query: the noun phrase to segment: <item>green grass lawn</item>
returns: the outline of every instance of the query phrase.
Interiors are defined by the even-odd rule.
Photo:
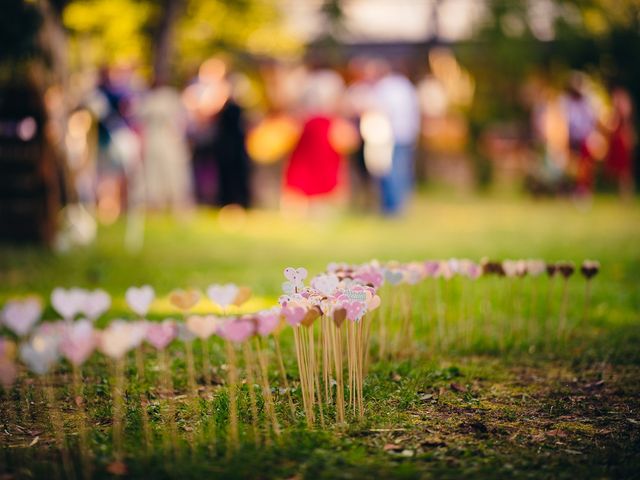
[[[589,319],[583,320],[584,279],[575,276],[570,283],[570,335],[561,342],[554,341],[551,315],[557,314],[558,295],[546,298],[546,278],[514,284],[504,279],[480,279],[472,286],[455,280],[441,292],[449,332],[445,338],[434,332],[435,285],[425,285],[413,291],[416,355],[373,363],[365,384],[365,420],[345,426],[306,430],[300,418],[283,420],[284,433],[275,444],[257,446],[246,440],[234,455],[225,454],[223,432],[227,405],[223,386],[214,406],[201,400],[219,427],[215,445],[208,439],[172,458],[159,440],[152,454],[144,455],[140,447],[140,416],[135,408],[138,390],[153,390],[158,381],[154,354],[147,355],[148,375],[144,381],[132,380],[127,389],[126,462],[131,477],[164,478],[521,478],[639,478],[640,465],[640,203],[620,204],[615,199],[597,198],[589,208],[565,201],[483,198],[449,199],[422,195],[403,219],[392,220],[369,216],[349,216],[314,222],[287,220],[272,212],[250,212],[242,225],[224,229],[215,211],[200,211],[181,221],[165,216],[147,217],[144,248],[138,253],[125,251],[123,223],[101,228],[95,245],[65,254],[53,254],[32,248],[4,247],[0,248],[0,304],[10,297],[34,292],[46,298],[54,286],[103,287],[115,297],[108,318],[131,317],[122,298],[128,286],[150,283],[162,297],[176,287],[204,288],[211,283],[233,282],[252,286],[255,295],[248,308],[264,308],[276,303],[285,266],[306,266],[312,275],[323,270],[329,261],[416,260],[435,258],[542,258],[548,261],[598,259],[603,268],[594,281]],[[3,395],[0,474],[18,478],[63,476],[44,404],[31,385]],[[91,422],[90,448],[94,456],[92,472],[97,477],[110,477],[107,467],[112,460],[110,378],[107,362],[95,355],[86,373],[85,390]],[[511,330],[510,342],[499,344],[486,335],[480,305],[488,297],[510,329],[514,314],[543,323]],[[185,387],[181,346],[172,347],[181,439],[195,430],[181,395]],[[54,378],[67,432],[77,431],[68,369],[62,368]],[[298,377],[287,331],[284,342],[287,371],[294,382]],[[213,343],[214,373],[224,378],[222,347]],[[155,319],[176,314],[165,302],[158,302],[151,316]],[[463,304],[472,318],[470,330],[456,319]],[[397,314],[383,293],[383,312],[392,324]],[[534,307],[523,301],[514,308],[513,298],[530,298],[534,288],[539,292]],[[78,468],[77,435],[69,435],[73,458]],[[152,415],[155,429],[162,430],[162,418]],[[33,404],[17,400],[28,391]],[[279,413],[286,417],[284,401],[278,403]]]

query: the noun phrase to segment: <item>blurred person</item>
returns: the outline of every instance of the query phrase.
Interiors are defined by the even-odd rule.
[[[246,131],[242,109],[233,97],[231,84],[228,77],[226,64],[221,59],[213,58],[204,62],[200,67],[197,79],[184,91],[183,98],[190,112],[190,120],[189,135],[192,142],[194,174],[196,186],[196,195],[200,203],[221,205],[238,204],[247,209],[250,204],[250,164],[245,144]]]
[[[131,72],[126,68],[103,68],[100,73],[100,81],[88,101],[89,108],[98,120],[98,153],[97,172],[98,176],[97,189],[98,217],[105,223],[110,223],[116,220],[124,208],[125,201],[128,208],[142,204],[143,192],[141,154],[141,146],[132,114],[132,107],[135,102],[135,93],[131,85]]]
[[[353,205],[358,208],[370,209],[375,201],[375,193],[373,187],[372,175],[367,168],[365,154],[365,142],[361,130],[363,117],[375,107],[374,89],[375,79],[375,71],[370,68],[371,62],[368,58],[356,57],[349,63],[348,68],[351,80],[346,92],[345,114],[356,129],[358,135],[357,142],[357,147],[351,155],[350,171],[351,185],[351,197]]]
[[[567,189],[569,160],[569,135],[567,119],[561,98],[555,90],[544,82],[534,92],[532,96],[532,104],[531,119],[534,139],[543,149],[542,164],[533,170],[529,179],[529,187],[536,193],[560,193]]]
[[[304,118],[301,134],[286,166],[284,176],[285,189],[283,200],[285,209],[296,209],[305,215],[309,209],[317,209],[342,200],[342,191],[346,184],[346,175],[343,154],[352,149],[357,141],[357,135],[354,128],[347,122],[338,116],[339,104],[344,92],[344,82],[336,72],[329,70],[321,70],[310,74],[302,99],[302,106]]]
[[[235,100],[233,95],[229,95],[216,119],[216,135],[213,145],[213,152],[218,164],[219,180],[218,202],[220,206],[233,205],[239,205],[247,209],[251,204],[250,185],[250,162],[246,147],[246,128],[243,109]]]
[[[168,208],[178,212],[191,205],[192,193],[189,152],[186,140],[186,112],[179,93],[173,88],[156,82],[150,91],[144,96],[138,109],[138,114],[142,122],[143,160],[147,207],[155,209],[163,209]]]
[[[593,191],[595,171],[595,161],[589,149],[588,139],[595,130],[596,124],[596,117],[594,109],[585,91],[586,77],[581,73],[574,73],[571,77],[567,86],[566,92],[562,98],[562,103],[567,123],[570,154],[576,170],[576,185],[578,194],[589,194]]]
[[[183,92],[183,100],[188,112],[188,122],[187,133],[192,153],[192,169],[196,200],[199,204],[208,205],[216,205],[218,196],[218,169],[214,153],[214,143],[216,136],[215,117],[218,113],[228,98],[229,92],[223,80],[226,70],[225,64],[216,58],[205,61],[199,68],[197,75],[191,83]]]
[[[633,126],[633,104],[628,91],[620,87],[616,87],[611,91],[612,112],[609,127],[608,137],[609,149],[605,161],[605,167],[607,175],[616,182],[620,195],[624,198],[630,197],[634,191],[633,168],[633,155],[635,144],[635,134]]]
[[[382,176],[380,181],[381,193],[381,205],[383,213],[390,215],[396,215],[402,212],[414,182],[414,156],[416,142],[420,127],[420,109],[418,96],[415,88],[409,79],[400,72],[392,70],[387,62],[380,60],[376,63],[379,79],[374,86],[374,96],[377,107],[386,117],[390,124],[393,141],[393,148],[390,168],[386,174]]]

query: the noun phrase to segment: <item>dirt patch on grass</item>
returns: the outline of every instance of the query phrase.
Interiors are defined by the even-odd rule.
[[[494,477],[509,476],[519,473],[565,476],[569,477],[581,470],[587,477],[634,477],[640,470],[640,366],[615,367],[603,365],[579,371],[551,364],[544,367],[519,367],[507,369],[506,378],[498,382],[479,376],[463,376],[454,382],[437,382],[423,392],[418,392],[418,400],[408,412],[410,427],[403,429],[376,432],[366,440],[372,449],[380,449],[399,459],[412,458],[423,465],[425,473],[487,474]]]

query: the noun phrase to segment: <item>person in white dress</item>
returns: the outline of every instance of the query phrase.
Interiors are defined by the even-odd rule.
[[[146,194],[145,195],[147,207],[153,209],[170,209],[174,211],[182,210],[192,205],[192,181],[189,148],[186,139],[186,113],[179,92],[168,86],[158,86],[149,91],[141,103],[138,114],[142,122],[143,154],[144,173]]]

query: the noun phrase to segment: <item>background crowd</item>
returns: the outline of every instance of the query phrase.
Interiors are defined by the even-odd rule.
[[[0,212],[11,222],[27,211],[24,185],[43,185],[27,193],[45,200],[34,207],[45,220],[59,207],[65,207],[64,218],[88,239],[95,233],[95,220],[110,224],[126,212],[131,231],[141,230],[141,218],[147,211],[171,211],[182,215],[198,204],[232,209],[269,208],[304,217],[328,216],[347,209],[397,216],[405,213],[413,190],[424,185],[469,193],[485,188],[589,200],[595,191],[616,191],[625,199],[633,196],[637,122],[634,110],[639,74],[632,63],[640,6],[632,0],[619,1],[614,9],[604,0],[584,2],[543,0],[514,2],[453,0],[401,1],[395,8],[387,1],[332,0],[303,6],[283,0],[236,3],[169,0],[160,3],[126,0],[10,1],[7,10],[1,77],[0,125],[7,194],[15,208]],[[42,166],[26,172],[18,159],[35,154],[30,144],[43,146]],[[21,25],[23,32],[12,37],[10,25]]]
[[[122,209],[123,198],[142,203],[151,210],[184,210],[195,203],[214,206],[277,207],[301,213],[348,205],[392,215],[401,214],[416,183],[416,173],[440,154],[435,141],[446,143],[441,149],[455,148],[457,139],[436,138],[447,131],[436,109],[448,101],[442,85],[430,72],[412,81],[403,66],[379,57],[355,57],[340,69],[314,67],[303,64],[274,65],[262,80],[272,101],[268,110],[259,113],[249,106],[252,93],[246,77],[215,56],[205,61],[181,89],[157,82],[147,86],[131,68],[108,68],[100,72],[99,81],[80,103],[70,122],[86,117],[84,144],[87,154],[70,173],[87,187],[81,197],[102,207],[106,219]],[[568,74],[564,88],[556,89],[542,78],[532,78],[524,88],[523,102],[531,114],[525,156],[518,165],[515,180],[534,193],[563,193],[584,196],[592,194],[597,179],[610,182],[624,197],[633,194],[632,166],[635,143],[632,99],[623,87],[598,85],[585,73],[573,71]],[[523,153],[506,145],[498,133],[487,132],[481,143],[488,156],[515,156]],[[455,61],[451,53],[443,51],[444,58]]]

